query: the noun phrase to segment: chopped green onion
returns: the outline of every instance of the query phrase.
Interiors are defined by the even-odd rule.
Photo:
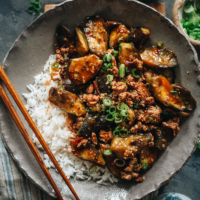
[[[118,43],[120,43],[124,42],[124,38],[122,37],[120,38],[118,38]]]
[[[122,49],[122,44],[120,42],[119,47],[119,51],[123,50]]]
[[[125,64],[121,64],[119,68],[119,74],[121,78],[124,78],[125,74]]]
[[[124,137],[128,136],[129,133],[127,129],[121,129],[119,133],[120,136],[123,137]],[[124,134],[120,133],[123,132],[122,131],[126,133]]]
[[[110,150],[104,150],[103,154],[106,156],[112,155],[112,151]]]
[[[147,169],[149,165],[148,161],[143,161],[142,164],[142,166],[143,164],[142,169],[145,170]]]
[[[110,106],[108,111],[111,115],[112,114],[116,113],[116,107],[114,106]]]
[[[110,84],[113,80],[113,75],[108,74],[107,76],[107,80]]]
[[[103,57],[103,61],[106,61],[107,55],[106,53]]]
[[[122,116],[118,113],[115,113],[114,116],[115,119],[115,123],[121,123],[123,120]]]
[[[114,55],[116,58],[117,54],[117,51],[115,49],[114,51]]]
[[[137,69],[133,69],[132,72],[132,76],[135,78],[140,78],[140,76],[135,74],[135,71],[137,71]]]
[[[97,169],[97,167],[93,165],[89,168],[89,173],[91,174],[95,174]]]
[[[119,134],[120,130],[119,131],[120,126],[117,126],[113,132],[113,136],[116,136],[114,135]]]
[[[126,68],[126,73],[130,73],[130,69],[129,71],[127,66]]]
[[[109,121],[114,121],[115,119],[115,115],[109,113],[109,114],[106,115],[106,120]],[[111,117],[112,117],[112,118],[111,119]]]
[[[35,0],[30,3],[37,4],[41,4],[41,0]]]
[[[157,47],[159,48],[163,48],[164,47],[164,43],[162,42],[157,42]]]
[[[112,101],[110,97],[104,97],[103,102],[104,105],[107,106],[111,106],[112,105]]]
[[[76,100],[75,98],[70,106],[71,109],[73,106],[76,101]]]
[[[35,4],[35,8],[37,11],[41,10],[42,6],[41,8],[41,4]]]
[[[27,10],[29,14],[33,14],[36,10],[36,7],[35,6],[30,4],[31,5],[29,5]]]
[[[124,103],[120,104],[118,104],[118,109],[122,111],[123,110],[128,111],[128,109],[129,107]]]
[[[51,67],[51,68],[56,69],[59,67],[59,63],[56,62],[52,64]]]
[[[38,15],[39,18],[43,13],[41,11]]]
[[[120,114],[124,117],[127,117],[128,115],[128,111],[124,110],[122,110]]]
[[[177,91],[170,91],[171,94],[177,94]]]
[[[111,54],[107,54],[107,61],[110,62],[111,62],[112,58],[112,55]]]
[[[197,146],[197,148],[199,148],[200,150],[200,141],[199,139]]]

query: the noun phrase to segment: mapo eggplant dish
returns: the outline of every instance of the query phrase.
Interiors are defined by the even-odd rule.
[[[147,28],[133,27],[128,27],[120,22],[110,21],[104,22],[102,18],[97,16],[89,19],[84,27],[79,26],[75,27],[76,35],[74,36],[66,27],[61,25],[57,27],[55,36],[56,46],[56,62],[52,64],[52,73],[59,72],[61,78],[59,79],[57,88],[51,88],[49,94],[49,101],[68,113],[67,123],[69,128],[74,134],[71,140],[71,148],[73,153],[81,159],[90,161],[96,165],[108,168],[112,174],[119,178],[139,182],[144,181],[144,175],[147,169],[151,167],[158,157],[159,153],[163,151],[180,130],[179,126],[180,120],[190,115],[196,106],[196,102],[189,91],[181,85],[175,82],[174,68],[179,64],[175,53],[164,46],[163,42],[158,42],[155,46],[146,48],[143,46],[150,36],[150,32]]]

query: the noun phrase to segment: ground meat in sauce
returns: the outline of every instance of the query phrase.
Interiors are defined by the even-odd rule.
[[[154,96],[149,82],[147,83],[146,79],[152,77],[160,76],[159,70],[155,69],[144,64],[140,57],[134,58],[130,66],[127,68],[130,72],[125,72],[124,78],[120,78],[119,68],[120,64],[117,56],[118,52],[106,47],[105,51],[100,56],[102,61],[104,54],[108,54],[112,56],[110,61],[112,68],[108,69],[105,73],[114,75],[111,83],[105,79],[103,83],[108,84],[105,88],[104,93],[100,92],[98,87],[95,83],[97,79],[94,75],[84,88],[77,92],[78,99],[86,106],[87,113],[78,117],[74,115],[74,117],[68,114],[67,123],[69,129],[75,133],[70,140],[74,141],[75,145],[77,149],[83,151],[86,146],[89,151],[89,156],[93,156],[93,162],[96,164],[101,165],[97,155],[101,155],[109,164],[113,164],[114,160],[117,157],[126,162],[120,171],[120,178],[127,180],[133,180],[137,182],[143,182],[145,178],[141,176],[144,170],[141,162],[140,157],[145,152],[145,148],[150,149],[165,149],[167,140],[161,138],[162,142],[158,141],[160,132],[165,136],[172,135],[175,137],[180,130],[179,125],[180,118],[173,116],[178,116],[177,111],[170,107],[163,107]],[[108,159],[102,156],[106,150],[110,150],[114,139],[115,135],[119,136],[119,132],[116,132],[116,128],[126,130],[128,134],[150,138],[143,148],[144,139],[132,140],[129,148],[121,150],[121,152],[112,152]],[[79,56],[75,47],[72,45],[67,47],[64,46],[56,50],[56,62],[60,64],[59,72],[61,79],[58,87],[62,87],[62,79],[68,80],[68,76],[67,72],[69,59],[74,58],[78,58]],[[109,97],[111,101],[110,105],[116,108],[116,113],[118,112],[122,115],[118,106],[124,104],[128,105],[127,116],[123,116],[122,122],[116,123],[115,115],[113,121],[106,120],[106,118],[109,113],[109,107],[104,104],[104,97]],[[88,114],[98,121],[92,120],[96,129],[87,129],[87,134],[80,135],[79,131],[83,124],[86,125]],[[104,26],[105,24],[100,20],[99,22],[95,22],[94,25],[102,24],[104,35],[107,41],[108,34]],[[139,75],[138,79],[133,73],[133,76],[131,72],[134,68]],[[162,113],[163,111],[167,111],[170,115],[165,118]],[[156,142],[160,142],[161,148],[156,146]],[[97,30],[100,40],[101,31]],[[98,41],[98,48],[102,47]],[[95,54],[95,46],[92,53]],[[92,73],[95,71],[91,71],[87,73]],[[92,31],[92,23],[90,23],[91,27]],[[118,147],[120,148],[121,142]],[[101,121],[99,120],[101,115]],[[102,126],[104,128],[98,128]],[[148,159],[152,159],[150,156]],[[131,42],[127,40],[126,42]]]

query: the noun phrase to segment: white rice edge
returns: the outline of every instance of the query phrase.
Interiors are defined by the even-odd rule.
[[[68,178],[74,179],[85,180],[92,180],[99,184],[106,185],[113,183],[118,182],[118,179],[114,176],[110,172],[107,168],[97,167],[96,169],[96,173],[90,174],[89,170],[92,166],[92,162],[82,160],[74,155],[70,150],[70,145],[68,139],[72,133],[68,128],[66,124],[66,115],[64,111],[57,107],[52,104],[48,101],[49,91],[51,87],[57,87],[57,82],[52,80],[50,76],[51,70],[51,64],[55,62],[56,58],[56,55],[50,55],[50,56],[44,67],[44,71],[34,77],[35,81],[33,85],[27,85],[27,87],[31,92],[23,94],[27,101],[26,107],[28,111],[48,145],[54,155]],[[44,157],[43,157],[45,165],[49,168],[54,167],[52,163],[47,154],[44,154]],[[38,148],[43,148],[34,134],[33,133],[33,140]],[[90,172],[94,170],[91,168]]]

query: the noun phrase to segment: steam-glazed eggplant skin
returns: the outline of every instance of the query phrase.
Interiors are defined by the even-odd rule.
[[[137,59],[141,59],[138,51],[132,43],[121,43],[120,46],[121,44],[121,49],[120,47],[118,58],[120,63],[122,64],[126,64],[127,62],[131,62],[135,60],[137,57]]]
[[[81,116],[86,114],[86,109],[84,105],[76,95],[70,92],[63,90],[62,90],[52,87],[49,92],[49,101],[57,106],[63,110],[68,113],[73,114],[77,116]]]
[[[178,65],[178,61],[176,56],[174,52],[165,48],[161,49],[159,49],[156,47],[149,47],[151,48],[147,48],[140,54],[143,62],[150,67],[153,68],[157,67],[158,68],[165,68],[174,67]]]
[[[124,155],[124,152],[127,150],[134,151],[134,153],[140,152],[139,151],[140,149],[148,144],[149,141],[151,140],[152,136],[144,134],[139,134],[135,135],[128,135],[127,137],[123,138],[119,136],[115,136],[112,140],[111,145],[111,151],[115,152],[118,157],[122,159],[123,159]]]
[[[64,47],[65,47],[65,48],[70,46],[73,45],[74,45],[75,41],[74,37],[70,31],[64,26],[63,25],[59,25],[56,30],[56,32],[55,36],[57,45],[59,48]]]
[[[86,28],[84,29],[88,43],[90,51],[90,52],[95,54],[101,57],[103,57],[106,52],[108,48],[108,34],[106,29],[105,24],[102,18],[98,17],[97,17],[94,19],[89,20],[87,24],[86,23]]]
[[[141,49],[143,45],[148,39],[150,35],[150,31],[148,29],[144,28],[136,28],[132,30],[131,33],[132,42],[133,42],[137,49]]]
[[[121,24],[120,22],[114,21],[107,21],[106,24],[106,26],[108,30],[112,29],[112,28],[117,26]]]
[[[185,106],[181,99],[176,95],[172,86],[168,80],[163,76],[157,76],[155,77],[150,77],[146,79],[147,82],[156,99],[160,101],[162,103],[167,106],[170,106],[176,109],[180,110],[184,110],[185,108]]]
[[[196,101],[191,94],[189,90],[185,88],[181,85],[176,83],[177,84],[172,84],[173,89],[176,91],[177,91],[178,95],[181,99],[183,102],[185,106],[185,110],[183,111],[188,112],[189,115],[195,108],[196,106]]]
[[[100,70],[100,74],[99,72],[97,79],[98,88],[101,94],[102,93],[108,93],[110,85],[107,80],[107,77],[108,73],[103,70]]]
[[[154,70],[157,72],[162,76],[166,77],[170,83],[173,83],[175,79],[175,75],[173,69],[174,68],[164,68],[160,69],[162,68],[158,68]]]
[[[155,161],[157,157],[158,152],[157,149],[151,150],[153,149],[151,149],[147,146],[145,146],[142,150],[140,154],[140,161],[141,165],[144,161],[147,161],[149,165],[152,165]]]
[[[82,148],[77,148],[74,146],[72,146],[72,150],[73,154],[80,158],[80,159],[87,160],[99,165],[104,166],[105,166],[106,163],[104,159],[102,154],[99,153],[93,145],[89,145],[89,146]]]
[[[76,33],[77,34],[76,39],[76,48],[78,53],[82,56],[86,55],[89,50],[88,42],[87,41],[84,31],[79,27],[75,27]]]
[[[81,136],[82,135],[90,136],[92,132],[98,133],[96,132],[98,132],[104,128],[108,125],[106,120],[105,115],[101,115],[98,117],[90,115],[89,115],[84,122],[78,132]]]
[[[123,25],[121,23],[118,27],[114,28],[110,34],[109,40],[109,44],[111,48],[117,48],[119,43],[118,44],[118,39],[121,38],[123,38],[124,42],[128,42],[130,38],[129,39],[130,35],[130,31]]]
[[[94,77],[95,76],[96,76],[101,67],[103,63],[103,60],[102,60],[97,56],[93,54],[87,56],[73,59],[70,60],[69,63],[67,72],[70,80],[76,85],[84,84]]]

